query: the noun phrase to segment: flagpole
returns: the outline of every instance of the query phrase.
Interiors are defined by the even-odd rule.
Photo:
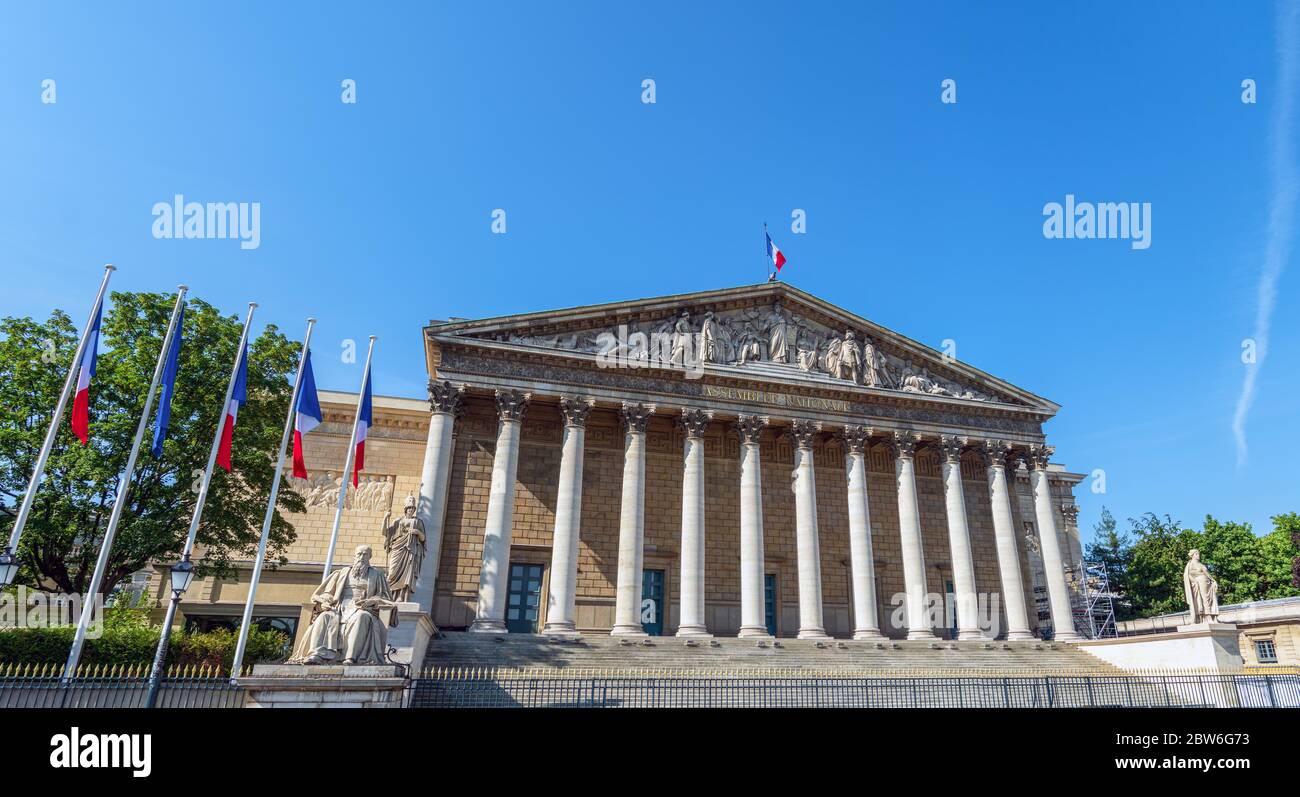
[[[0,554],[3,558],[17,557],[18,546],[33,504],[50,453],[56,438],[68,400],[74,386],[94,320],[102,305],[110,278],[116,267],[108,263],[96,297],[83,330],[45,438],[37,459],[6,547]]]
[[[245,323],[236,350],[236,356],[219,416],[207,463],[198,493],[181,559],[181,567],[189,565],[215,464],[224,427],[228,417],[228,409],[244,355],[253,317],[257,304],[250,301]],[[158,686],[169,645],[171,630],[182,594],[174,590],[168,605],[150,674],[150,689],[145,706],[151,708],[155,705]]]
[[[79,663],[92,610],[92,603],[101,586],[116,531],[125,507],[140,447],[147,427],[158,386],[171,346],[188,288],[180,284],[167,330],[147,395],[124,472],[119,478],[118,492],[99,552],[95,568],[82,605],[78,625],[63,674],[65,680],[75,676]]]
[[[770,238],[768,231],[767,223],[765,221],[763,226],[765,239],[764,244],[764,250],[765,272],[766,281],[771,281],[772,277],[772,260],[768,252],[767,243]]]
[[[285,452],[294,424],[297,402],[309,349],[311,335],[316,319],[308,318],[297,374],[290,400],[284,429],[278,452],[276,466],[254,566],[251,576],[236,649],[232,663],[231,674],[232,682],[240,675],[249,633],[256,592],[265,558],[271,525],[274,515],[279,488],[282,480]]]
[[[362,383],[357,402],[345,463],[331,535],[326,555],[321,584],[328,577],[331,570],[345,504],[350,473],[354,464],[357,430],[368,381],[370,380],[370,367],[376,336],[372,335],[369,339],[369,347],[365,364]]]

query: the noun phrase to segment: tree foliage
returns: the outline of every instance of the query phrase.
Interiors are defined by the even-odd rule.
[[[114,293],[104,319],[96,374],[90,388],[91,443],[82,447],[64,418],[21,541],[22,583],[83,594],[88,585],[174,303],[173,294]],[[104,593],[151,560],[169,561],[179,558],[195,504],[197,482],[206,464],[242,327],[241,318],[225,315],[201,300],[190,299],[185,316],[183,344],[169,430],[162,457],[156,460],[143,445],[102,587]],[[299,349],[270,324],[249,346],[248,401],[239,412],[231,474],[216,467],[198,536],[199,574],[229,574],[232,560],[251,557],[256,550]],[[5,410],[0,426],[0,530],[7,537],[77,344],[78,332],[66,314],[56,310],[46,322],[22,318],[0,318],[0,402]],[[303,498],[292,490],[281,490],[271,529],[268,555],[274,563],[295,536],[284,514],[304,511]]]
[[[145,668],[151,666],[162,628],[149,622],[146,612],[133,607],[108,607],[104,611],[102,636],[87,638],[81,659],[81,666],[116,665]],[[49,627],[0,629],[0,663],[64,665],[75,629],[72,625]],[[167,666],[208,667],[229,673],[237,641],[237,632],[227,629],[216,629],[208,632],[174,631],[169,640]],[[283,632],[254,627],[250,631],[245,661],[250,664],[283,660],[288,652],[290,640]]]
[[[1103,510],[1102,522],[1096,526],[1097,538],[1089,547],[1089,559],[1105,562],[1109,571],[1117,567],[1122,577],[1110,579],[1112,590],[1122,594],[1116,606],[1117,620],[1186,611],[1182,575],[1190,550],[1196,547],[1219,585],[1220,604],[1239,603],[1300,595],[1300,586],[1294,578],[1294,563],[1300,555],[1300,515],[1292,513],[1272,517],[1274,531],[1257,537],[1249,524],[1221,521],[1207,514],[1202,529],[1186,529],[1166,515],[1163,519],[1151,513],[1129,520],[1130,534],[1117,532],[1112,518]]]

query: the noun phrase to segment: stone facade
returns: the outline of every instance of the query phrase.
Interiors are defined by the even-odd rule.
[[[803,583],[820,584],[821,623],[831,636],[852,637],[855,628],[845,427],[866,427],[866,477],[878,627],[887,637],[907,637],[910,629],[895,616],[905,584],[905,541],[920,536],[923,593],[944,594],[954,578],[953,539],[940,443],[948,440],[959,468],[974,594],[1002,597],[1004,573],[1020,573],[1031,631],[1062,618],[1059,604],[1039,613],[1034,587],[1065,584],[1064,573],[1045,567],[1041,548],[1068,569],[1081,559],[1071,490],[1083,478],[1047,461],[1041,427],[1058,406],[779,282],[760,286],[473,322],[436,323],[425,329],[430,400],[376,397],[363,477],[372,479],[345,511],[337,550],[369,542],[383,568],[381,518],[409,494],[418,496],[431,547],[414,598],[442,629],[501,630],[500,618],[482,617],[480,596],[504,606],[504,571],[511,563],[543,566],[539,630],[558,601],[570,601],[576,631],[607,634],[615,624],[621,533],[636,535],[628,519],[642,519],[642,569],[664,571],[664,634],[679,630],[684,585],[703,594],[702,632],[733,637],[742,627],[741,526],[741,464],[742,442],[733,425],[748,412],[767,419],[759,434],[762,571],[775,576],[776,634],[794,637],[801,627],[799,550],[816,551],[816,568],[803,567]],[[355,394],[321,392],[326,422],[309,434],[306,448],[311,479],[286,482],[309,497],[307,514],[292,519],[299,537],[287,554],[291,565],[263,574],[255,617],[306,617],[305,601],[319,579],[337,498],[331,470],[344,460]],[[627,432],[619,413],[630,402],[653,407],[644,434],[644,508],[624,507]],[[673,362],[647,367],[605,362],[624,329],[663,329]],[[190,616],[236,615],[246,596],[241,575],[230,582],[201,582],[187,594],[181,612]],[[576,578],[551,590],[556,552],[551,545],[558,529],[568,536],[572,519],[557,516],[557,507],[578,507]],[[796,422],[807,422],[815,515],[795,510]],[[989,445],[1006,454],[1010,521],[1000,541],[990,487]],[[565,433],[564,399],[591,407],[567,419],[580,427],[581,476],[562,490]],[[683,585],[683,541],[698,531],[683,500],[703,506],[702,579]],[[873,354],[877,367],[847,368],[845,327]],[[684,477],[683,452],[702,444],[702,483]],[[1037,454],[1048,490],[1036,496],[1029,464]],[[493,475],[513,471],[511,490],[494,492]],[[902,515],[899,486],[906,483],[917,499]],[[1052,544],[1040,546],[1043,517],[1054,525]],[[693,371],[688,366],[692,345],[708,355]],[[683,413],[699,413],[699,425],[682,424]],[[1004,604],[995,630],[1008,631]],[[933,631],[948,636],[946,620]]]

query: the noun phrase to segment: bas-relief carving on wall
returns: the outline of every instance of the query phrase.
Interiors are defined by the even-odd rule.
[[[561,382],[598,388],[609,388],[636,391],[650,390],[708,402],[707,387],[698,381],[666,379],[652,376],[647,372],[626,369],[602,371],[598,374],[580,369],[498,356],[489,356],[465,350],[444,349],[441,354],[441,368],[457,372],[532,381]],[[955,411],[951,409],[896,406],[874,402],[869,405],[849,402],[845,413],[899,421],[964,427],[970,430],[1010,434],[1037,435],[1042,431],[1040,425],[1029,420]]]
[[[349,486],[345,500],[345,509],[352,510],[382,512],[391,510],[396,476],[359,474],[358,487]],[[321,471],[307,479],[300,479],[286,474],[286,481],[298,492],[304,496],[308,511],[321,508],[333,511],[337,506],[342,480],[341,474],[334,471]]]
[[[817,373],[867,387],[988,402],[999,401],[997,397],[946,378],[907,358],[887,351],[875,340],[854,330],[835,330],[791,312],[778,301],[766,307],[752,307],[715,313],[707,310],[696,320],[687,308],[664,319],[551,335],[499,333],[492,338],[500,342],[580,352],[646,362],[662,357],[668,365],[682,365],[692,356],[704,363],[736,366],[763,363],[810,373]]]

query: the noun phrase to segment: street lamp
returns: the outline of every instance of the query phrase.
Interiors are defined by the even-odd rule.
[[[171,587],[174,599],[178,600],[188,589],[194,577],[194,568],[192,563],[187,559],[172,566],[170,572]]]
[[[149,688],[145,708],[154,708],[159,690],[163,667],[168,649],[172,625],[181,598],[192,582],[194,575],[194,567],[187,554],[184,559],[171,567],[169,573],[172,594],[162,626],[158,645],[149,678]]]
[[[13,554],[6,548],[0,555],[0,587],[9,586],[15,580],[20,565],[18,557]]]

